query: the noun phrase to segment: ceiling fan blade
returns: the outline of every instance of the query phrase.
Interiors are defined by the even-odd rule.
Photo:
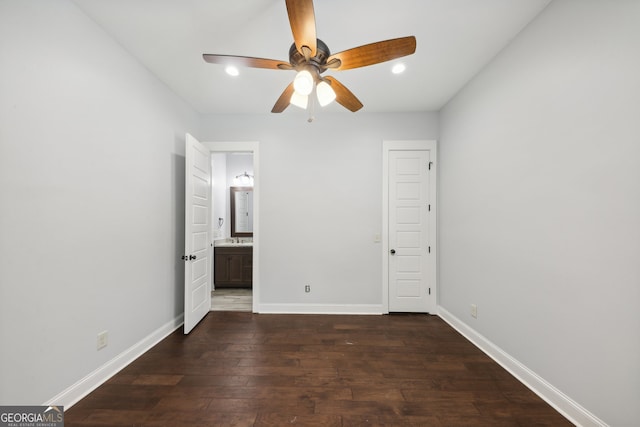
[[[354,94],[337,80],[330,76],[323,78],[329,83],[336,94],[336,101],[343,106],[353,112],[357,111],[363,107],[363,105]]]
[[[387,61],[412,54],[416,51],[416,40],[414,36],[400,38],[377,42],[361,46],[337,53],[329,57],[327,61],[327,68],[335,70],[345,70],[367,66]]]
[[[271,111],[273,113],[280,113],[284,111],[288,107],[290,103],[291,97],[294,92],[293,81],[285,89],[277,101]]]
[[[203,54],[203,59],[207,62],[217,64],[243,67],[292,70],[292,66],[288,62],[284,61],[251,57],[227,55],[207,54]]]
[[[286,0],[286,6],[289,18],[291,28],[295,44],[298,51],[307,59],[316,55],[317,49],[317,44],[315,18],[313,4],[313,0]],[[309,49],[302,49],[306,46]]]

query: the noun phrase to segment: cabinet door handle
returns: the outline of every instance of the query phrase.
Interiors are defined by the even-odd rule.
[[[396,252],[396,250],[395,249],[391,249],[390,252],[393,256]]]
[[[196,259],[196,255],[191,255],[190,254],[189,259],[192,260]]]

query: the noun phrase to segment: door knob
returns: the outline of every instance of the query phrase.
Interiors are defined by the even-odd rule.
[[[191,255],[190,254],[189,259],[192,260],[196,259],[196,255]]]
[[[393,256],[396,252],[396,250],[395,249],[391,249],[390,252]]]

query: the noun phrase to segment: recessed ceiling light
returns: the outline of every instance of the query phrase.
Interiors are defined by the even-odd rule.
[[[232,66],[227,66],[225,69],[226,73],[231,76],[237,76],[239,75],[239,71],[236,67]]]
[[[392,73],[397,74],[399,74],[405,71],[406,69],[406,68],[405,64],[401,63],[396,63],[392,68]]]

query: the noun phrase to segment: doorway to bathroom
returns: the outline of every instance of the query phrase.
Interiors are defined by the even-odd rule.
[[[259,156],[257,142],[211,142],[203,144],[211,150],[212,180],[212,241],[213,239],[211,311],[258,311],[259,284],[258,279],[259,257],[259,182],[258,166]]]
[[[248,268],[248,273],[252,286],[252,312],[258,312],[259,290],[258,270],[259,262],[259,190],[258,169],[258,142],[217,142],[201,143],[187,132],[185,140],[185,237],[184,254],[180,257],[184,262],[184,334],[188,334],[206,315],[211,309],[211,291],[214,286],[215,264],[213,260],[214,242],[223,238],[215,239],[213,200],[214,176],[212,172],[212,153],[252,153],[253,170],[254,172],[251,203],[253,220],[252,225],[250,261],[241,263],[245,274],[244,266]],[[220,226],[224,225],[224,217],[218,217]],[[244,246],[249,242],[243,241]]]
[[[213,183],[212,187],[213,213],[212,224],[214,225],[213,236],[214,241],[212,299],[211,311],[252,311],[253,259],[253,237],[254,211],[253,190],[255,177],[252,152],[213,152],[211,156]]]

